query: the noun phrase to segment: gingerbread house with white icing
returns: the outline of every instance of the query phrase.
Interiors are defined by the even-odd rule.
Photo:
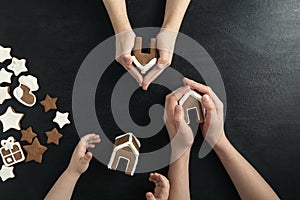
[[[141,145],[138,139],[131,133],[126,133],[115,138],[114,146],[115,146],[110,159],[108,166],[109,169],[116,170],[121,159],[123,159],[127,161],[127,165],[125,170],[125,174],[133,176],[134,173],[138,162],[139,152]]]
[[[180,105],[182,105],[184,112],[184,118],[187,124],[190,124],[189,111],[195,109],[197,113],[198,120],[201,124],[202,123],[205,121],[205,109],[202,104],[202,96],[193,90],[191,90],[187,93],[180,99],[179,104]]]

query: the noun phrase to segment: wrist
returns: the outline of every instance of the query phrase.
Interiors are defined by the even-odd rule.
[[[113,26],[115,34],[116,34],[124,32],[131,31],[132,29],[132,28],[128,19],[127,20],[125,19],[121,21],[117,21],[119,22],[113,24]]]
[[[224,131],[223,132],[213,148],[214,150],[217,154],[223,152],[230,143],[225,134]]]
[[[69,167],[65,170],[65,174],[70,177],[77,179],[81,176],[81,172],[80,174],[79,172],[75,170],[70,167]]]

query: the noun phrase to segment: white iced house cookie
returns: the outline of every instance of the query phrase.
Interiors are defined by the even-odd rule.
[[[9,93],[10,89],[7,85],[6,87],[0,87],[0,104],[3,104],[4,101],[8,99],[11,99],[11,97]]]
[[[8,69],[14,72],[14,75],[17,76],[23,72],[27,72],[28,70],[26,66],[25,67],[26,63],[26,60],[24,59],[20,59],[20,60],[14,57],[13,56],[11,64],[7,66],[7,70]]]
[[[0,71],[0,84],[3,83],[11,83],[11,77],[13,74],[13,73],[6,71],[3,67]]]
[[[68,118],[69,114],[68,112],[62,113],[58,111],[56,111],[56,115],[54,119],[53,118],[53,122],[57,123],[61,129],[62,128],[67,124],[70,124],[70,122]]]
[[[110,159],[108,166],[109,169],[116,170],[118,166],[121,159],[125,160],[127,163],[126,169],[125,170],[125,174],[133,176],[138,162],[139,152],[141,145],[138,139],[131,133],[127,133],[122,135],[115,138],[114,146],[115,146]]]
[[[13,172],[14,167],[8,167],[4,165],[2,165],[2,167],[0,171],[0,176],[3,182],[10,178],[14,178],[15,176]]]
[[[11,48],[5,48],[0,45],[0,63],[3,63],[5,60],[10,59],[12,58],[10,54],[11,50]]]
[[[20,124],[21,119],[23,118],[24,114],[20,113],[16,113],[12,107],[11,106],[7,108],[6,112],[2,115],[0,116],[0,120],[3,126],[3,132],[5,132],[10,129],[14,129],[19,130],[21,129]]]
[[[27,75],[27,76],[24,75],[19,78],[19,83],[20,85],[14,89],[13,94],[16,99],[21,103],[26,106],[31,107],[36,103],[36,96],[31,92],[37,91],[39,88],[37,78],[31,75]]]
[[[141,74],[146,74],[148,70],[149,71],[156,63],[157,61],[157,58],[153,58],[150,62],[145,65],[143,65],[137,60],[135,56],[132,56],[133,62],[136,66],[141,72]]]

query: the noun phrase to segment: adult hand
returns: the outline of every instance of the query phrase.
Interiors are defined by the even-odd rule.
[[[131,30],[127,31],[116,34],[116,61],[120,63],[136,80],[138,82],[139,86],[142,86],[143,78],[139,71],[138,70],[133,64],[131,53],[132,50],[134,46],[136,34],[130,29]]]
[[[81,138],[80,142],[79,142],[74,151],[69,165],[67,169],[67,170],[73,174],[78,175],[80,175],[86,171],[89,165],[89,163],[92,158],[92,153],[87,151],[88,148],[94,148],[95,146],[95,144],[100,143],[100,136],[95,134],[88,134]]]
[[[178,32],[168,29],[166,29],[162,28],[160,32],[157,36],[156,38],[157,44],[157,48],[159,52],[159,57],[156,65],[148,72],[144,78],[143,83],[143,90],[147,90],[150,84],[169,66],[170,66],[172,61],[175,44]]]
[[[202,132],[203,136],[205,139],[210,145],[213,148],[218,141],[221,136],[225,136],[224,129],[223,107],[223,103],[221,101],[210,87],[204,85],[196,82],[187,78],[184,78],[183,83],[191,87],[191,89],[193,89],[199,92],[204,94],[202,97],[202,101],[203,105],[206,110],[205,123],[203,123],[202,128]]]
[[[149,177],[149,181],[155,183],[154,195],[152,192],[147,192],[146,195],[147,200],[168,200],[169,195],[170,185],[168,179],[164,176],[160,174],[156,173],[151,173]]]
[[[185,150],[190,149],[191,145],[192,145],[194,140],[194,136],[191,129],[187,124],[184,119],[184,114],[182,106],[178,105],[178,101],[180,100],[182,96],[190,90],[190,86],[185,86],[179,88],[175,91],[166,96],[165,104],[165,108],[164,119],[168,132],[171,141],[172,155],[172,159],[176,159],[180,157],[184,152]]]

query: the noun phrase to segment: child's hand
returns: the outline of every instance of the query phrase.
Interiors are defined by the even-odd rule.
[[[151,173],[149,177],[149,181],[150,181],[156,184],[155,185],[154,194],[150,192],[147,192],[146,195],[147,200],[167,200],[169,196],[169,192],[170,186],[168,179],[164,176],[160,174],[156,173]]]
[[[210,87],[201,84],[189,79],[185,78],[183,79],[184,83],[189,86],[193,89],[199,92],[204,94],[202,98],[203,99],[202,103],[206,110],[206,118],[205,122],[202,126],[202,132],[203,136],[208,143],[213,147],[215,146],[221,136],[225,136],[224,129],[223,108],[223,104],[221,101],[213,91]]]
[[[172,140],[171,145],[173,153],[175,153],[174,158],[178,158],[183,152],[193,144],[194,138],[191,128],[188,126],[184,119],[184,114],[182,106],[178,105],[178,101],[182,98],[182,96],[190,90],[190,86],[185,86],[179,88],[175,91],[166,96],[165,104],[165,108],[164,119],[168,132],[171,142]],[[176,140],[174,139],[175,137],[176,135]]]
[[[87,151],[88,148],[94,148],[96,143],[100,143],[100,136],[95,134],[88,134],[81,138],[80,142],[79,142],[74,151],[70,162],[67,170],[71,173],[79,176],[86,171],[89,165],[89,163],[92,158],[92,153]]]

